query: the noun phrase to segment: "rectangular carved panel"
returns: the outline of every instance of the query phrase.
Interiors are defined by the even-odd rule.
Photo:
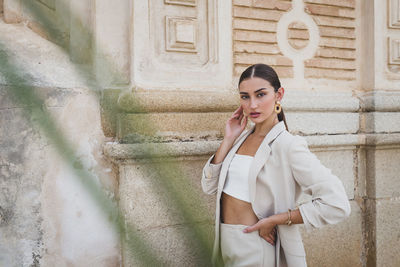
[[[133,62],[134,66],[132,76],[137,87],[177,87],[182,88],[192,87],[201,88],[202,86],[213,87],[230,84],[232,70],[231,65],[232,56],[231,15],[231,1],[211,0],[196,0],[189,1],[179,0],[134,0],[133,13],[134,23],[133,30]]]
[[[197,27],[198,27],[196,18],[182,17],[172,17],[166,16],[166,51],[176,51],[197,53],[196,49],[197,37],[196,39]]]
[[[389,64],[396,65],[400,65],[400,39],[394,39],[390,37],[389,38]]]

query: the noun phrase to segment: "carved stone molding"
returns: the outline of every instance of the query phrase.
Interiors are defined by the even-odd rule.
[[[135,0],[133,4],[133,16],[132,47],[133,51],[132,56],[133,67],[131,74],[134,86],[151,89],[191,88],[197,90],[207,88],[230,88],[232,76],[232,54],[231,1],[210,0],[206,1],[185,0],[151,0],[147,1]]]
[[[159,143],[135,144],[122,144],[108,143],[104,145],[103,150],[105,155],[117,161],[131,159],[139,160],[149,157],[148,149],[156,152],[150,156],[157,158],[172,157],[204,156],[208,156],[215,152],[219,146],[221,141],[204,141],[182,142]],[[341,147],[342,149],[345,147],[377,145],[382,146],[386,146],[388,145],[392,147],[400,143],[400,134],[356,134],[334,135],[305,136],[309,147],[314,149],[322,147],[326,148]]]
[[[396,39],[391,37],[388,38],[389,46],[389,64],[394,65],[400,65],[400,39]]]
[[[239,106],[239,96],[237,92],[233,91],[202,91],[198,92],[178,90],[159,90],[155,91],[143,90],[134,90],[132,91],[124,91],[119,94],[117,104],[119,109],[128,113],[157,112],[228,112],[233,111]],[[352,92],[326,92],[322,91],[317,94],[313,91],[298,91],[288,89],[282,102],[283,107],[285,111],[327,111],[350,112],[357,112],[359,108],[359,103],[357,98],[352,96]]]
[[[277,25],[277,37],[278,45],[283,54],[293,61],[294,71],[294,76],[295,80],[304,82],[305,73],[304,68],[304,61],[313,57],[318,49],[320,38],[318,26],[309,14],[304,11],[304,4],[303,0],[294,0],[292,3],[293,7],[290,11],[282,15]],[[309,38],[308,43],[301,45],[299,49],[291,42],[289,42],[288,35],[288,31],[290,31],[294,25],[301,25],[302,28],[308,30]]]
[[[389,28],[395,28],[400,29],[400,1],[398,0],[388,0],[389,4],[388,5],[388,23]]]
[[[196,18],[182,17],[172,17],[166,16],[166,22],[165,20],[166,28],[166,51],[175,51],[195,53],[197,52],[196,45],[197,47],[197,35],[198,27]]]

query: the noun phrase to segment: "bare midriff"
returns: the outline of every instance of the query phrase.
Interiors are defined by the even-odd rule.
[[[251,203],[235,198],[229,195],[222,192],[221,201],[221,209],[222,207],[221,215],[221,219],[223,223],[228,224],[233,224],[252,225],[258,222],[258,218],[254,212],[252,208]]]

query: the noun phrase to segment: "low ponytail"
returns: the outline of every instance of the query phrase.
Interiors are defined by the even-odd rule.
[[[289,131],[286,120],[284,113],[283,108],[281,108],[281,112],[279,113],[278,114],[278,119],[279,121],[283,121],[285,125],[287,131]]]

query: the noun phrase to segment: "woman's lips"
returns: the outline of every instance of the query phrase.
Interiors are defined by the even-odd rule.
[[[250,113],[250,117],[255,118],[259,117],[260,115],[260,113]]]

